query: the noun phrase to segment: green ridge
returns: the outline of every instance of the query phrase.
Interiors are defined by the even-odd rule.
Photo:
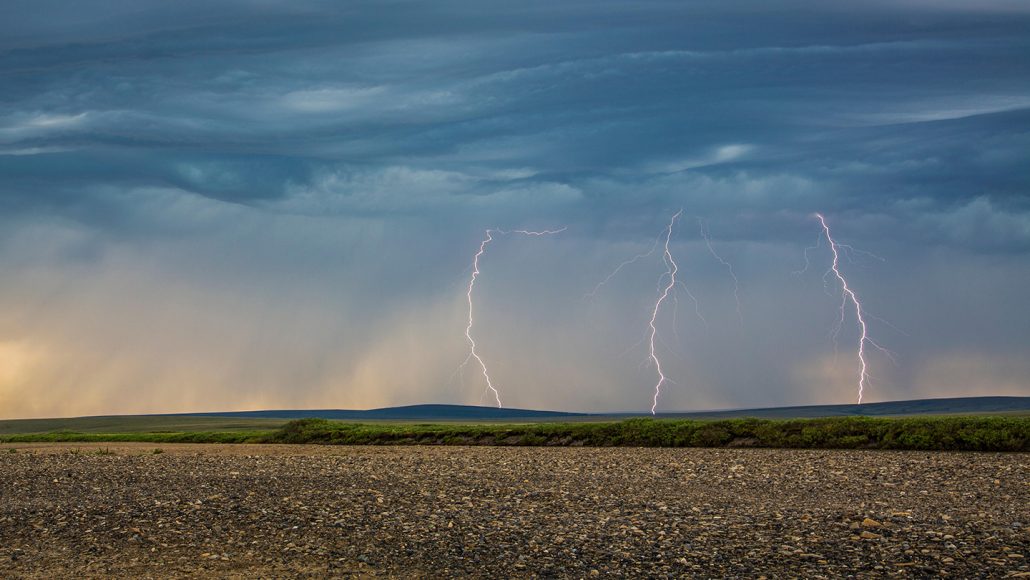
[[[0,436],[0,443],[51,442],[242,443],[329,444],[352,445],[443,445],[705,447],[731,447],[988,451],[1030,451],[1030,417],[957,417],[942,417],[888,418],[849,417],[778,420],[757,419],[703,420],[669,420],[642,418],[603,423],[548,423],[513,425],[493,424],[372,424],[329,421],[321,419],[303,419],[292,421],[273,431],[105,433],[81,433],[68,431]]]

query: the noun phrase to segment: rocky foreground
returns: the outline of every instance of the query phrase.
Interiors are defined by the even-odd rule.
[[[903,576],[1030,577],[1030,454],[698,449],[426,447],[347,447],[224,445],[146,445],[141,444],[69,445],[0,445],[0,577],[337,576],[589,577],[594,576],[782,577]]]

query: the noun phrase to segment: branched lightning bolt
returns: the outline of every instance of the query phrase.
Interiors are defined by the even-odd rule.
[[[502,406],[498,391],[493,385],[485,363],[476,351],[476,344],[471,334],[474,322],[473,313],[473,302],[472,295],[476,280],[480,272],[479,267],[479,258],[485,253],[486,247],[493,239],[493,230],[487,229],[485,233],[485,237],[482,241],[473,259],[473,268],[470,280],[467,289],[468,311],[468,321],[465,332],[466,338],[470,346],[470,354],[460,366],[464,367],[472,357],[479,363],[483,375],[486,381],[487,388],[494,393],[498,408]]]
[[[629,259],[622,262],[614,269],[589,292],[583,297],[588,298],[592,298],[597,294],[599,290],[614,278],[623,268],[632,264],[639,260],[653,255],[657,249],[661,239],[661,234],[655,238],[653,245],[647,252],[638,254]]]
[[[814,245],[806,247],[803,252],[804,262],[803,268],[793,271],[792,274],[800,276],[809,270],[811,263],[809,253],[821,247],[822,239],[822,234],[816,240]]]
[[[654,365],[659,376],[659,380],[656,384],[651,413],[655,415],[662,385],[668,380],[664,374],[656,350],[655,344],[657,333],[656,320],[662,304],[676,285],[676,274],[678,270],[678,266],[672,256],[670,249],[671,236],[675,224],[682,213],[682,209],[674,214],[665,230],[664,241],[663,260],[668,268],[662,276],[663,280],[667,276],[668,280],[655,303],[649,323],[650,331],[649,350],[650,358]]]
[[[554,235],[566,231],[568,227],[562,227],[556,230],[543,230],[539,231],[519,230],[512,230],[508,231],[504,230],[495,230],[499,233],[507,235],[513,233],[529,236],[535,236]]]
[[[713,246],[704,221],[698,217],[698,223],[701,235],[704,240],[710,254],[721,264],[725,266],[734,283],[734,296],[735,300],[737,317],[741,325],[743,325],[743,319],[740,296],[739,280],[734,271],[733,265],[721,257],[715,250]]]
[[[838,242],[837,246],[839,249],[844,251],[844,255],[851,261],[854,261],[851,255],[858,254],[863,255],[877,260],[883,262],[887,262],[886,258],[883,257],[868,251],[858,249],[848,244],[843,244]]]
[[[534,237],[555,234],[565,231],[566,227],[555,230],[544,230],[543,231],[486,229],[485,236],[473,258],[472,273],[467,288],[468,320],[465,332],[465,336],[470,346],[470,353],[459,367],[459,371],[473,358],[478,362],[487,387],[486,391],[492,392],[496,401],[498,408],[502,407],[499,391],[494,385],[488,371],[486,364],[476,351],[476,343],[472,336],[472,330],[474,323],[473,292],[476,281],[480,273],[479,266],[479,259],[484,255],[487,245],[494,240],[493,234],[496,233],[500,235],[517,234]]]
[[[702,322],[706,330],[709,329],[709,324],[702,312],[700,307],[700,303],[696,296],[691,292],[689,288],[682,280],[677,281],[677,286],[692,300],[696,317]],[[674,327],[675,329],[675,322]]]
[[[870,345],[880,350],[890,357],[891,353],[871,339],[868,334],[868,329],[862,305],[855,293],[840,270],[840,253],[843,247],[834,240],[824,216],[816,212],[815,217],[819,220],[823,231],[823,235],[828,243],[832,254],[832,262],[830,268],[827,272],[827,276],[831,275],[836,278],[841,287],[841,295],[840,318],[833,334],[835,345],[837,336],[844,321],[846,309],[849,301],[854,307],[855,315],[861,331],[858,349],[858,357],[860,364],[860,371],[858,385],[858,403],[861,404],[865,387],[869,379],[868,366],[866,358],[866,344]],[[854,251],[848,246],[848,251]]]

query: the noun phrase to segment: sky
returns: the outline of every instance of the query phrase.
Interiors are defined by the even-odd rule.
[[[1030,395],[1030,57],[1030,4],[1019,0],[723,1],[426,2],[7,0],[0,10],[0,418],[287,408],[365,408],[424,403],[490,404],[478,368],[466,364],[467,289],[472,259],[487,229],[567,229],[553,236],[497,235],[482,257],[475,289],[473,337],[506,406],[585,411],[648,410],[657,376],[648,359],[648,323],[665,271],[659,252],[638,260],[592,292],[620,263],[650,249],[675,212],[682,210],[669,244],[682,280],[656,317],[658,354],[667,377],[659,411],[855,402],[858,328],[850,310],[834,345],[841,289],[825,276],[831,254],[819,241],[819,211],[848,250],[840,267],[868,311],[869,334],[894,355],[872,352],[865,401],[976,395]],[[739,279],[740,315],[728,269],[710,253],[700,234],[700,223]]]

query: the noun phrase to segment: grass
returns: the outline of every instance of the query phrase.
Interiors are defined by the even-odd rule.
[[[32,433],[8,435],[0,435],[0,443],[44,443],[89,442],[111,443],[118,442],[175,443],[258,443],[275,432],[269,431],[194,432],[134,432],[112,433],[84,433],[72,431],[59,431],[48,433]]]
[[[288,420],[283,419],[223,417],[214,417],[179,415],[155,416],[136,415],[138,416],[109,416],[49,419],[21,419],[0,421],[0,436],[18,434],[66,432],[111,434],[116,433],[172,433],[195,432],[271,431],[284,425]]]
[[[368,425],[308,419],[291,422],[264,440],[280,443],[364,444],[382,445],[399,444],[430,444],[568,446],[713,447],[759,447],[782,448],[952,450],[975,451],[1030,451],[1030,418],[981,417],[861,418],[838,418],[778,420],[740,419],[710,421],[633,419],[615,423],[583,423],[519,425]]]
[[[601,423],[479,424],[368,424],[309,419],[291,421],[275,431],[91,433],[65,431],[0,436],[0,442],[15,443],[44,442],[250,443],[302,443],[358,445],[489,445],[512,446],[753,447],[780,448],[993,451],[1030,451],[1030,417],[978,416],[935,416],[900,418],[840,417],[813,419],[654,420],[647,418]]]

